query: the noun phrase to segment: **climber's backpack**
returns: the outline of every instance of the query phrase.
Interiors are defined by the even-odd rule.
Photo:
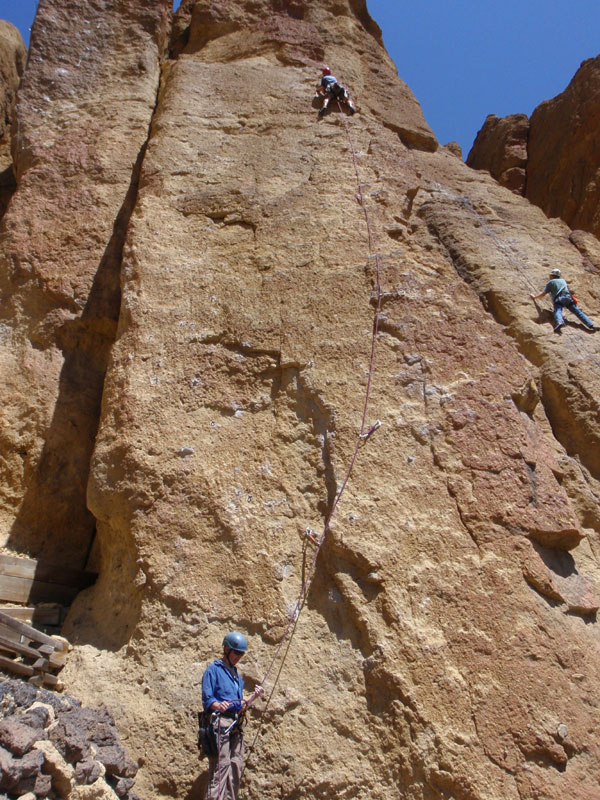
[[[219,714],[203,711],[198,711],[198,748],[200,752],[209,757],[216,757],[218,753],[218,734]]]

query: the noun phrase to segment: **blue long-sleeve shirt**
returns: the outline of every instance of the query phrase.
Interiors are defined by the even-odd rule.
[[[203,675],[202,682],[202,702],[205,710],[209,710],[213,702],[233,701],[241,701],[243,697],[244,682],[242,677],[234,666],[231,672],[221,659],[214,661],[208,666]]]

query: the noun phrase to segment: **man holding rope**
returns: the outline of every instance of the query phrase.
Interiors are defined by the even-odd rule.
[[[223,638],[223,657],[212,662],[205,671],[202,680],[202,701],[205,712],[217,713],[217,754],[209,759],[209,782],[206,800],[236,800],[243,766],[244,746],[242,724],[245,711],[263,691],[263,686],[257,686],[254,692],[247,700],[243,699],[244,682],[236,666],[248,649],[247,639],[239,632],[230,632]]]

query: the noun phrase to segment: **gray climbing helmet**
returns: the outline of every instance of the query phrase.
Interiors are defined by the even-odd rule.
[[[223,638],[223,647],[227,647],[233,650],[244,653],[247,652],[248,646],[246,638],[240,632],[230,632]]]
[[[561,272],[560,269],[554,269],[550,271],[550,275],[553,277],[559,278],[561,276]]]

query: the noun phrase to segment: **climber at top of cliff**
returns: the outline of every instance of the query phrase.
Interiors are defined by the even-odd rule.
[[[589,330],[594,331],[600,330],[600,326],[595,325],[591,319],[578,307],[577,302],[570,291],[567,283],[561,276],[561,271],[558,269],[553,269],[549,274],[550,279],[541,293],[537,295],[531,294],[530,297],[534,300],[540,299],[549,294],[551,294],[553,302],[554,330],[557,334],[565,325],[563,314],[563,308],[567,308],[578,317]]]
[[[230,632],[223,639],[223,656],[210,664],[204,672],[202,680],[202,701],[205,712],[214,712],[219,715],[216,720],[217,730],[215,743],[217,755],[210,758],[207,800],[236,800],[243,766],[244,750],[243,731],[242,727],[243,713],[263,691],[262,686],[257,686],[253,694],[247,700],[243,699],[244,680],[237,670],[236,665],[247,651],[248,645],[246,638],[240,632]]]
[[[335,77],[331,73],[329,66],[324,65],[322,69],[322,77],[320,82],[316,88],[316,93],[315,97],[323,97],[322,105],[318,114],[319,118],[323,117],[332,98],[335,98],[347,107],[351,115],[355,113],[356,109],[352,101],[346,88],[339,83]]]

